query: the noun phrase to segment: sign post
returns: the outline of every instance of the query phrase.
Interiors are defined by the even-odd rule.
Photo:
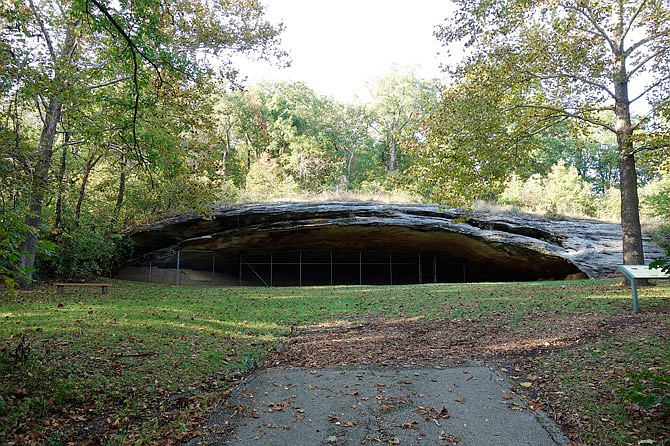
[[[653,269],[646,265],[619,265],[618,269],[631,283],[633,303],[633,310],[636,314],[640,312],[637,290],[637,279],[670,279],[670,275],[669,275],[660,269]]]

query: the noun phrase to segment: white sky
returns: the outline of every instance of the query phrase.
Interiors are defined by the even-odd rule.
[[[366,85],[371,81],[388,73],[393,65],[412,66],[418,76],[427,78],[441,77],[440,64],[444,62],[446,51],[433,35],[435,26],[443,22],[454,8],[448,0],[262,0],[267,8],[267,17],[272,23],[283,22],[286,28],[282,36],[282,48],[290,53],[291,67],[280,69],[263,62],[247,62],[237,63],[243,74],[248,76],[248,83],[252,84],[260,80],[278,80],[303,81],[318,93],[343,101],[352,101],[358,98],[365,100],[368,96]]]

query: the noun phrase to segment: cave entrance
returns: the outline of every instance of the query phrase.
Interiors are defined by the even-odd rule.
[[[400,285],[404,284],[521,281],[535,280],[539,278],[535,273],[514,268],[481,258],[475,259],[444,253],[393,251],[383,251],[298,250],[262,251],[257,249],[236,252],[209,250],[180,250],[161,258],[155,258],[146,264],[127,268],[120,273],[119,278],[160,283],[263,286],[279,287],[284,286],[354,285]]]
[[[358,251],[329,251],[300,250],[265,253],[248,253],[239,255],[239,284],[244,285],[287,286],[341,285],[393,285],[450,282],[480,281],[481,275],[476,265],[464,260],[457,260],[447,255],[432,253],[414,253],[387,251],[382,252]],[[493,273],[494,277],[500,279],[499,274]]]
[[[402,252],[333,251],[299,250],[265,253],[241,254],[239,258],[239,284],[252,285],[281,286],[340,285],[385,285],[422,283],[422,254],[400,253]]]

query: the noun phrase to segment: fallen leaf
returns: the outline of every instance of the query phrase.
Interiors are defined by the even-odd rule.
[[[463,396],[462,396],[455,398],[455,401],[460,403],[464,403],[465,399]]]
[[[521,382],[520,385],[521,386],[525,388],[528,388],[532,387],[533,384],[530,382]]]
[[[452,443],[452,444],[456,444],[460,442],[459,438],[455,436],[447,434],[443,431],[441,431],[439,436],[439,440],[448,441]]]

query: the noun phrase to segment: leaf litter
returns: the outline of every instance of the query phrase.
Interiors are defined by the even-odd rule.
[[[510,402],[513,410],[546,410],[572,441],[572,445],[613,445],[607,434],[617,431],[636,443],[652,438],[661,444],[670,442],[670,419],[667,407],[642,408],[623,399],[611,387],[625,382],[625,375],[638,367],[655,365],[630,363],[618,348],[625,344],[615,339],[624,339],[629,346],[632,340],[666,347],[670,341],[669,308],[659,308],[641,315],[585,313],[581,314],[539,311],[518,321],[499,313],[492,317],[477,319],[401,319],[375,315],[352,317],[349,323],[332,326],[298,326],[293,336],[267,358],[267,365],[274,367],[304,367],[317,368],[336,365],[371,364],[386,366],[456,365],[476,361],[485,361],[507,374],[512,384],[509,392],[501,397],[509,401],[516,392],[526,401],[526,407]],[[602,416],[593,411],[594,401],[602,402],[604,410],[615,405],[626,417]],[[442,414],[433,408],[418,407],[418,412],[427,420],[437,421],[448,414],[447,410]],[[440,439],[457,445],[458,438],[445,436]],[[575,368],[586,368],[586,375],[574,375]],[[594,351],[602,357],[594,362]],[[463,402],[462,397],[456,397],[455,402]],[[665,361],[662,356],[655,361]]]

